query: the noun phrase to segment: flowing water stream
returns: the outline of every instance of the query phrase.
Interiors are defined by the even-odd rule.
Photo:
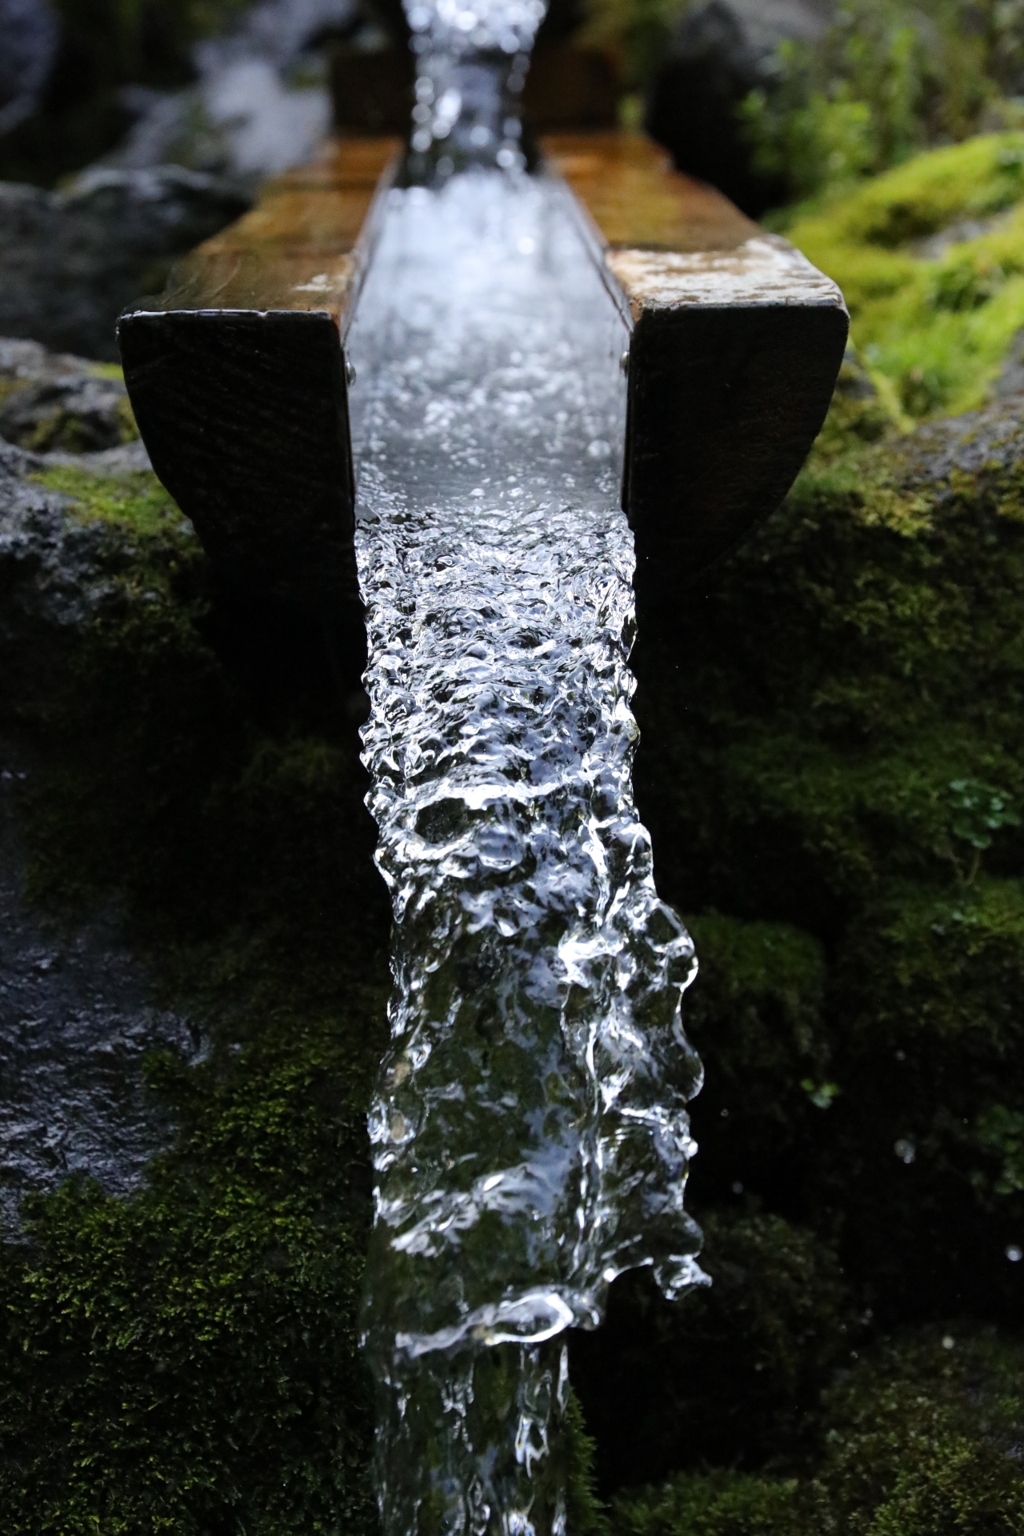
[[[619,499],[628,332],[560,182],[479,166],[436,187],[392,189],[350,342],[358,379],[351,395],[359,490],[357,548],[371,650],[366,680],[373,710],[363,733],[382,870],[394,901],[392,1041],[370,1117],[377,1186],[365,1339],[379,1392],[376,1474],[385,1536],[557,1536],[565,1527],[565,1328],[599,1323],[609,1282],[628,1268],[648,1264],[670,1298],[703,1279],[696,1264],[697,1232],[682,1209],[690,1140],[685,1104],[699,1085],[699,1066],[681,1031],[680,998],[695,969],[691,939],[654,890],[650,841],[633,804],[630,773],[637,732],[631,712],[632,538]]]

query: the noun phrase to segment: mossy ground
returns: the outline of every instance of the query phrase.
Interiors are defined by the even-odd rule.
[[[841,393],[826,430],[786,504],[748,545],[692,594],[669,641],[637,647],[640,811],[653,831],[659,889],[687,915],[702,960],[686,1023],[708,1073],[692,1115],[698,1145],[689,1199],[707,1234],[705,1263],[716,1284],[677,1309],[664,1304],[643,1274],[618,1283],[605,1329],[575,1343],[576,1377],[606,1490],[677,1475],[666,1491],[615,1503],[613,1525],[635,1533],[1018,1531],[1021,1527],[1020,1390],[1005,1399],[1014,1433],[1002,1440],[976,1416],[971,1391],[941,1385],[976,1348],[1011,1380],[1020,1363],[1024,1083],[1020,1029],[1024,953],[1021,598],[1024,593],[1024,514],[1018,410],[904,438],[886,430],[878,401]],[[843,1379],[860,1404],[841,1478],[835,1459],[849,1409]],[[886,1419],[885,1391],[904,1371],[920,1383]]]
[[[152,1089],[173,1106],[181,1128],[174,1149],[154,1163],[146,1189],[125,1201],[78,1182],[27,1210],[25,1240],[7,1246],[0,1261],[0,1302],[5,1320],[0,1371],[0,1502],[5,1532],[355,1532],[372,1527],[365,1472],[370,1422],[355,1325],[370,1194],[363,1118],[369,1082],[381,1050],[388,924],[350,722],[341,702],[328,695],[321,721],[304,709],[309,690],[294,690],[295,706],[223,664],[209,639],[218,622],[194,537],[151,475],[109,480],[61,469],[43,478],[79,499],[70,516],[101,521],[118,556],[104,613],[72,642],[44,713],[45,779],[24,806],[37,900],[67,922],[104,892],[115,893],[160,992],[188,1011],[206,1037],[206,1060],[192,1068],[170,1058],[152,1061]]]
[[[786,507],[680,607],[676,635],[638,647],[639,791],[663,894],[689,915],[703,967],[688,1002],[688,1028],[708,1071],[693,1117],[700,1148],[690,1189],[715,1287],[673,1308],[638,1274],[617,1284],[606,1328],[572,1340],[573,1369],[606,1509],[588,1491],[587,1437],[575,1416],[573,1536],[808,1536],[837,1531],[889,1536],[1009,1536],[1022,1530],[1020,1309],[1024,1239],[1024,714],[1024,443],[1015,422],[965,424],[957,439],[894,436],[889,413],[851,379]],[[176,1111],[179,1134],[138,1195],[116,1200],[81,1182],[32,1202],[24,1236],[0,1255],[0,1505],[11,1536],[373,1532],[366,1477],[370,1409],[355,1336],[370,1187],[362,1114],[384,1034],[388,910],[373,864],[349,691],[315,629],[286,614],[250,613],[213,584],[188,526],[150,476],[102,479],[59,471],[45,476],[105,538],[108,595],[91,623],[67,634],[49,694],[21,712],[45,768],[21,803],[36,901],[62,921],[114,895],[161,996],[194,1019],[207,1044],[201,1064],[154,1060],[151,1089]]]

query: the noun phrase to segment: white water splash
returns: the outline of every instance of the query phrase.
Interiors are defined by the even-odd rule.
[[[547,0],[404,0],[417,62],[411,145],[418,180],[442,179],[472,162],[520,170],[525,163],[521,148],[520,102],[533,42],[547,7]]]
[[[565,1530],[562,1330],[599,1323],[609,1282],[623,1270],[648,1263],[669,1297],[700,1281],[696,1230],[682,1211],[686,1164],[693,1151],[684,1104],[699,1085],[699,1067],[681,1032],[680,998],[695,969],[691,940],[654,890],[649,836],[637,819],[629,778],[636,737],[627,662],[633,629],[632,538],[618,500],[625,384],[617,364],[629,335],[557,183],[476,170],[435,190],[393,191],[350,343],[360,380],[352,394],[359,480],[358,561],[368,614],[370,719],[363,734],[382,869],[394,900],[392,1042],[371,1116],[377,1213],[368,1271],[367,1346],[380,1389],[377,1474],[385,1536],[556,1536]]]

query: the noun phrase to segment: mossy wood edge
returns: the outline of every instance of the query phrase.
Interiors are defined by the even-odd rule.
[[[352,547],[354,500],[344,350],[346,332],[373,243],[375,193],[387,184],[400,146],[395,139],[339,139],[328,144],[314,164],[269,182],[256,208],[174,268],[166,293],[124,312],[117,330],[131,402],[156,472],[194,524],[212,559],[237,584],[316,606],[359,602]],[[732,548],[782,501],[824,420],[847,339],[848,318],[840,291],[788,243],[759,229],[715,190],[671,170],[663,151],[639,135],[600,132],[552,135],[541,140],[546,164],[574,193],[595,254],[631,328],[623,501],[637,538],[637,600],[642,622],[671,621],[674,593]]]

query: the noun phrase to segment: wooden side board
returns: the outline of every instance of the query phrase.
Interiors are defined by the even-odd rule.
[[[641,625],[669,616],[679,589],[739,543],[785,496],[824,420],[845,348],[849,319],[839,289],[784,240],[767,234],[712,188],[673,171],[663,150],[639,136],[594,134],[545,138],[547,160],[566,178],[595,230],[606,269],[628,302],[633,328],[630,349],[624,502],[636,538],[638,612]]]
[[[126,382],[155,469],[196,527],[212,558],[237,584],[316,607],[358,598],[352,549],[353,499],[343,339],[373,238],[367,223],[376,185],[400,147],[395,139],[341,139],[328,146],[315,164],[271,182],[251,212],[178,265],[163,296],[128,310],[118,325]],[[784,496],[824,419],[845,345],[848,319],[839,290],[784,241],[764,233],[716,191],[672,171],[660,149],[638,136],[601,132],[547,137],[541,142],[548,165],[565,178],[590,229],[592,247],[631,322],[624,504],[638,541],[637,591],[641,622],[670,612],[678,590],[741,540]]]
[[[343,340],[368,255],[367,220],[379,181],[401,145],[387,138],[332,141],[314,164],[270,181],[253,210],[177,264],[162,295],[129,308],[119,320],[118,337],[130,400],[156,472],[194,524],[211,558],[230,581],[252,593],[266,592],[315,609],[340,601],[359,604],[352,541],[355,509]]]

